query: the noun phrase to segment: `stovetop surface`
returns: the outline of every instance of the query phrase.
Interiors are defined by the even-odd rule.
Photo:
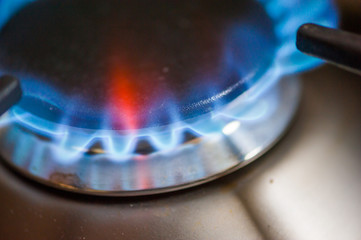
[[[361,111],[361,86],[359,77],[329,66],[325,66],[301,76],[303,83],[303,96],[298,114],[290,130],[279,144],[263,157],[247,167],[233,174],[211,183],[195,188],[170,194],[139,198],[98,198],[66,193],[44,187],[24,179],[4,165],[0,164],[0,190],[2,194],[0,202],[0,231],[3,239],[245,239],[361,239],[361,230],[359,226],[361,219],[361,173]]]

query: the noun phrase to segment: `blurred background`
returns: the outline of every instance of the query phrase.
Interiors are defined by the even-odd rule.
[[[340,6],[341,20],[341,28],[349,31],[361,33],[361,1],[357,0],[337,0],[337,4]]]

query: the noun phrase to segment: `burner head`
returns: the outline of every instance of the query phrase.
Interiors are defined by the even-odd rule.
[[[142,1],[48,0],[1,0],[0,5],[0,73],[10,73],[20,78],[25,96],[20,104],[11,109],[0,121],[0,153],[4,160],[26,175],[46,184],[63,189],[90,194],[131,196],[166,192],[197,185],[216,178],[242,167],[260,156],[278,140],[294,115],[298,103],[299,89],[297,80],[290,77],[280,80],[282,76],[312,67],[319,62],[298,52],[294,45],[297,27],[305,22],[313,21],[334,27],[337,19],[330,0],[281,1],[277,0],[194,0],[190,1],[146,0]]]
[[[262,6],[254,1],[212,0],[176,1],[161,0],[139,1],[57,0],[31,2],[12,17],[0,32],[0,69],[17,76],[22,79],[25,96],[20,105],[24,110],[44,119],[59,123],[83,128],[128,130],[159,126],[186,119],[190,119],[217,109],[233,100],[252,86],[265,72],[274,60],[277,43],[272,22]]]

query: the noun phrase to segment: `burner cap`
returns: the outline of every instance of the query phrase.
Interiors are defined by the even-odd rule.
[[[247,90],[268,69],[274,58],[276,43],[272,23],[262,6],[253,1],[213,0],[174,1],[162,0],[140,1],[56,0],[32,2],[16,13],[4,27],[0,34],[0,70],[18,76],[22,81],[25,95],[20,105],[24,110],[44,119],[77,127],[97,129],[135,129],[166,125],[176,121],[193,118],[217,109],[233,100]]]

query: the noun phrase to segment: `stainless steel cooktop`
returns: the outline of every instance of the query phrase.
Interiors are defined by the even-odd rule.
[[[3,239],[173,239],[361,239],[361,187],[361,147],[361,86],[359,77],[329,66],[326,66],[301,76],[303,84],[303,96],[299,112],[293,125],[284,139],[262,158],[243,169],[231,175],[214,182],[195,188],[171,194],[140,198],[105,198],[89,197],[57,191],[31,182],[14,173],[2,164],[0,166],[0,189],[2,193],[0,208],[0,230]]]

